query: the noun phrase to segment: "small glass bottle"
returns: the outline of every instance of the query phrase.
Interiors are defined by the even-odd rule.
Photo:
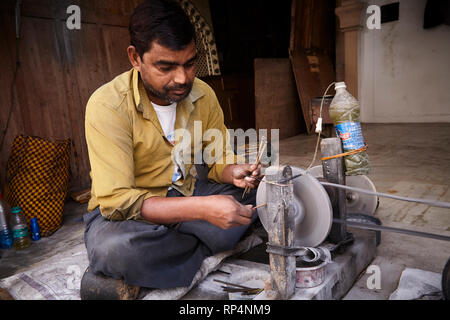
[[[12,210],[11,220],[10,223],[13,234],[14,244],[14,248],[18,250],[24,249],[30,246],[31,242],[28,232],[28,228],[26,219],[22,212],[21,207],[13,207]]]

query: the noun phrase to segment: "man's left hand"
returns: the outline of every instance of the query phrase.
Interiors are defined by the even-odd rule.
[[[256,189],[258,186],[260,181],[263,177],[261,173],[262,164],[257,165],[253,164],[238,164],[233,166],[231,173],[232,183],[236,186],[240,188],[250,187],[252,189]]]

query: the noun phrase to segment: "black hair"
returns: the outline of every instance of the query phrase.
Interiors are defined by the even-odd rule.
[[[131,45],[135,47],[138,54],[142,57],[144,53],[151,49],[151,45],[155,40],[161,45],[175,51],[182,50],[193,41],[195,41],[195,30],[187,15],[177,2],[171,0],[145,0],[135,8],[130,20],[129,28]]]

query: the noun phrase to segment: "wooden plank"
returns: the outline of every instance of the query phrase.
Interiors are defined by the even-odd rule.
[[[101,29],[104,41],[106,62],[108,67],[109,77],[111,80],[118,75],[122,73],[131,69],[133,67],[129,61],[127,53],[127,48],[130,44],[129,34],[128,29],[120,27],[114,26],[103,26]]]
[[[292,220],[293,192],[293,185],[284,187],[267,183],[266,197],[267,203],[267,214],[269,218],[270,226],[268,231],[269,243],[275,245],[286,247],[294,247],[294,224]],[[281,299],[286,300],[290,298],[295,292],[296,273],[296,261],[295,256],[285,256],[272,253],[269,254],[271,277],[271,286],[277,290]],[[278,167],[272,166],[267,169],[265,173],[265,179],[269,182],[277,182],[292,177],[292,171],[290,167],[286,166]]]
[[[5,12],[0,12],[0,26],[4,32],[5,36],[0,37],[0,71],[0,96],[1,105],[0,120],[0,139],[4,139],[3,147],[0,151],[0,167],[1,171],[0,178],[0,186],[2,190],[5,183],[5,174],[7,162],[13,141],[16,134],[24,131],[23,124],[20,113],[20,106],[18,100],[16,85],[13,88],[13,99],[11,96],[11,89],[16,62],[15,54],[15,34],[13,17]],[[3,137],[7,122],[8,115],[11,107],[11,99],[15,100],[12,111],[8,130],[5,137]],[[20,67],[18,71],[21,72]]]
[[[67,81],[70,81],[67,85],[72,92],[74,100],[73,109],[69,110],[73,121],[72,125],[75,136],[74,136],[78,157],[76,161],[79,168],[80,187],[87,187],[90,183],[90,178],[89,176],[90,166],[87,148],[85,141],[84,122],[85,110],[87,102],[93,92],[102,85],[112,79],[111,72],[107,60],[101,31],[102,27],[94,24],[82,24],[81,30],[73,31],[63,27],[64,22],[60,22],[62,27],[62,36],[64,40],[64,47],[68,68]],[[89,52],[88,56],[84,52]]]
[[[311,115],[312,113],[310,109],[311,101],[312,99],[323,95],[328,85],[335,81],[334,69],[330,59],[327,54],[318,52],[308,52],[303,49],[298,49],[295,51],[290,53],[290,57],[298,94],[300,98],[302,112],[306,123],[306,129],[309,134],[314,132],[315,128],[315,124]],[[330,88],[328,95],[334,95],[334,88]]]
[[[0,156],[0,167],[4,172],[11,144],[17,134],[37,135],[45,138],[54,139],[71,138],[75,145],[78,156],[72,155],[71,164],[72,176],[70,186],[73,190],[79,190],[90,186],[90,166],[84,134],[84,111],[88,100],[93,91],[120,73],[131,68],[126,53],[126,48],[129,44],[128,28],[129,18],[133,9],[142,0],[94,0],[24,0],[22,4],[21,33],[21,64],[15,90],[16,101],[3,149]],[[0,6],[1,14],[0,25],[6,36],[0,38],[0,65],[3,71],[0,75],[0,96],[3,102],[2,110],[9,110],[11,97],[10,91],[15,63],[15,31],[14,12],[15,0],[2,1]],[[66,26],[67,6],[72,4],[79,5],[81,9],[81,30],[68,30]],[[3,131],[6,124],[7,112],[0,114],[0,127]],[[0,178],[0,187],[4,186],[4,174]]]
[[[303,121],[290,63],[288,59],[255,59],[254,63],[255,67],[255,123],[256,129],[280,129],[279,135],[280,139],[291,137],[299,134],[305,131],[304,122]]]
[[[329,84],[335,81],[335,73],[333,64],[330,59],[334,57],[335,26],[334,3],[326,0],[293,0],[291,18],[291,29],[290,56],[303,115],[306,123],[306,129],[309,134],[314,133],[316,123],[311,115],[312,111],[310,107],[312,99],[323,95],[325,90]],[[334,94],[332,89],[330,95]]]
[[[21,40],[21,71],[18,76],[17,83],[19,90],[19,97],[24,125],[27,134],[39,136],[43,138],[54,139],[66,139],[71,137],[70,122],[67,116],[67,109],[66,105],[67,97],[65,92],[62,68],[61,54],[55,36],[55,27],[53,20],[49,20],[36,18],[22,17],[22,22],[23,36]]]
[[[318,49],[332,54],[335,50],[334,46],[335,40],[335,22],[336,18],[334,13],[335,5],[334,1],[322,0],[293,0],[291,11],[291,28],[290,51],[294,51],[298,49]]]

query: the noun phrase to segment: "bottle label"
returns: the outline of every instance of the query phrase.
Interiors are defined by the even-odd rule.
[[[341,138],[343,145],[344,151],[356,150],[364,147],[365,146],[361,128],[360,122],[348,122],[340,124],[335,126],[337,135]]]
[[[13,237],[16,238],[20,238],[27,237],[28,235],[28,231],[27,227],[22,227],[24,228],[20,228],[13,230]]]

